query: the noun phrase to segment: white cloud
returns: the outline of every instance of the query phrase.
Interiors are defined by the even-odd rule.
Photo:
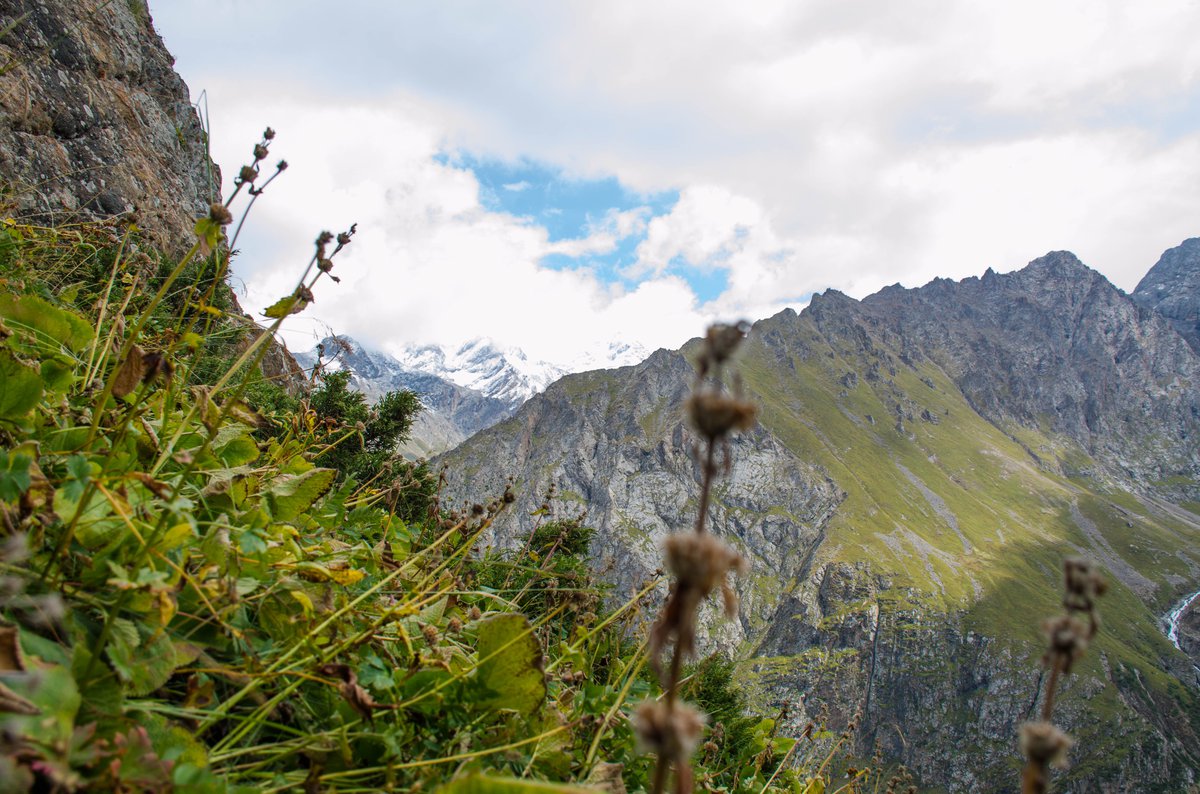
[[[1051,249],[1070,249],[1128,290],[1164,249],[1199,233],[1200,51],[1193,43],[1200,7],[1183,0],[1136,4],[1113,0],[1017,0],[996,4],[950,4],[925,0],[876,5],[768,0],[746,7],[702,0],[618,0],[587,4],[383,4],[352,0],[339,4],[337,25],[327,24],[328,7],[315,2],[174,0],[152,7],[185,77],[214,102],[215,143],[245,147],[264,121],[280,129],[279,150],[294,162],[281,195],[270,195],[237,269],[262,301],[285,284],[275,267],[305,260],[311,230],[293,247],[290,230],[360,220],[361,235],[341,271],[368,273],[318,296],[319,313],[389,340],[482,332],[508,344],[550,350],[613,333],[645,334],[644,345],[677,344],[710,312],[761,313],[828,285],[860,296],[885,284],[1016,268]],[[502,159],[533,158],[583,176],[615,175],[635,191],[680,190],[680,203],[669,214],[599,219],[581,239],[549,243],[538,225],[486,212],[472,174],[430,159],[447,146]],[[585,270],[554,271],[537,266],[547,252],[583,257],[611,252],[622,239],[645,232],[629,275],[649,280],[626,294],[598,282]],[[698,308],[671,263],[727,272],[729,289],[714,303]],[[235,55],[212,45],[240,28],[258,31],[254,48]],[[295,43],[322,29],[322,58]],[[250,242],[271,240],[271,256],[253,252]],[[283,151],[299,138],[303,156]],[[229,172],[238,162],[218,152]],[[269,111],[289,107],[287,121]]]
[[[292,290],[312,250],[312,241],[323,227],[338,232],[357,221],[359,232],[333,268],[342,283],[320,282],[314,306],[285,323],[285,338],[294,349],[306,349],[331,329],[383,346],[436,343],[456,345],[482,335],[525,350],[531,358],[565,363],[588,351],[602,351],[614,340],[637,341],[650,347],[675,346],[705,326],[689,288],[676,277],[656,278],[627,291],[602,284],[586,270],[555,270],[539,264],[546,255],[576,246],[578,253],[603,253],[622,239],[645,228],[647,208],[609,213],[592,225],[587,239],[550,244],[546,230],[526,220],[487,210],[479,200],[480,186],[471,172],[435,160],[441,141],[436,119],[417,102],[393,96],[392,109],[346,104],[315,110],[308,102],[289,99],[240,104],[226,100],[215,117],[214,140],[225,141],[215,155],[232,165],[268,122],[277,130],[271,157],[286,157],[292,165],[256,204],[235,265],[245,282],[245,306],[254,314]]]
[[[522,180],[514,183],[506,183],[502,185],[504,190],[512,192],[522,192],[530,188],[531,184],[528,181]]]

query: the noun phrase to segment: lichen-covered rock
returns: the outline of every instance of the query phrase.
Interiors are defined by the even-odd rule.
[[[220,176],[207,155],[205,136],[182,79],[173,71],[173,60],[153,28],[144,2],[122,0],[106,3],[65,2],[61,0],[0,0],[0,28],[8,32],[0,41],[0,66],[5,72],[0,82],[0,173],[13,213],[48,226],[130,213],[156,247],[173,253],[191,246],[194,221],[219,193]]]

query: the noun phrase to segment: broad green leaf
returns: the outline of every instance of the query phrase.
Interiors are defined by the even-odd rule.
[[[483,691],[476,704],[487,709],[511,709],[527,715],[532,714],[544,701],[546,694],[542,650],[527,618],[519,614],[501,614],[482,621],[478,629],[477,657],[480,662],[474,679]]]
[[[472,773],[454,780],[435,790],[439,794],[549,794],[553,793],[566,794],[594,794],[604,789],[587,786],[574,786],[541,781],[477,773]]]
[[[74,370],[73,366],[57,359],[52,358],[42,361],[40,368],[40,373],[45,387],[52,392],[63,393],[75,382]]]
[[[0,350],[0,420],[19,420],[25,417],[41,400],[43,388],[39,371],[23,364],[12,356],[7,350]]]
[[[14,451],[11,455],[7,450],[0,450],[0,501],[14,501],[30,488],[32,480],[30,471],[33,461],[32,457]]]
[[[158,632],[154,637],[133,644],[125,632],[119,633],[114,630],[107,649],[108,656],[119,677],[126,682],[128,694],[139,697],[147,695],[161,687],[180,664],[186,661],[164,632]]]
[[[244,433],[240,433],[231,440],[218,447],[214,445],[215,452],[225,465],[231,468],[242,466],[255,460],[259,454],[258,446],[251,437]]]
[[[48,747],[67,747],[81,701],[79,692],[70,670],[63,666],[35,664],[29,672],[4,675],[4,682],[12,693],[37,708],[38,714],[5,714],[3,721],[5,732],[36,745]]]
[[[266,495],[271,515],[276,519],[282,521],[291,521],[307,511],[331,487],[335,474],[334,469],[315,469],[299,475],[282,475],[273,481]]]
[[[32,331],[43,341],[52,341],[76,353],[82,351],[93,340],[93,327],[80,316],[55,306],[36,296],[0,295],[0,317],[14,325],[24,326]]]

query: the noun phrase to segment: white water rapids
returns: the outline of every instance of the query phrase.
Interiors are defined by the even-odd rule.
[[[1200,597],[1200,591],[1196,591],[1182,599],[1166,616],[1164,620],[1167,637],[1177,649],[1182,650],[1179,640],[1178,631],[1180,622],[1184,613],[1193,602]]]

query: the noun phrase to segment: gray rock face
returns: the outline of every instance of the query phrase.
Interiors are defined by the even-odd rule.
[[[448,456],[449,495],[500,494],[510,473],[519,475],[518,497],[495,541],[502,545],[517,545],[533,526],[531,515],[553,482],[560,500],[584,512],[597,531],[591,551],[598,567],[621,595],[642,584],[662,565],[660,546],[666,535],[693,525],[702,472],[692,452],[699,440],[683,422],[680,407],[689,387],[693,371],[681,353],[659,350],[637,366],[568,375],[528,401],[515,417],[478,434]],[[782,584],[800,576],[821,538],[822,528],[843,496],[829,478],[793,454],[775,437],[761,429],[734,442],[730,451],[738,466],[716,487],[709,527],[752,559],[754,578],[741,582],[742,624],[719,624],[710,640],[731,649],[765,623]]]
[[[160,249],[175,252],[190,245],[195,218],[206,212],[210,198],[219,195],[219,174],[207,157],[204,134],[183,82],[173,70],[173,60],[154,31],[144,2],[83,3],[43,0],[0,0],[0,29],[12,29],[0,42],[0,62],[6,72],[0,82],[0,173],[18,216],[51,225],[131,213]]]
[[[1017,727],[1037,711],[1040,684],[1038,624],[1061,600],[1059,566],[1067,553],[1097,559],[1114,580],[1102,636],[1061,694],[1055,718],[1079,739],[1072,772],[1054,785],[1061,791],[1185,790],[1200,779],[1200,700],[1189,660],[1158,629],[1164,610],[1200,585],[1200,518],[1197,514],[1200,360],[1164,318],[1139,306],[1068,253],[1053,253],[1015,273],[881,292],[860,302],[830,291],[800,314],[788,311],[756,324],[739,360],[746,386],[762,407],[762,425],[731,445],[732,471],[716,488],[711,526],[750,558],[752,573],[738,584],[744,605],[737,624],[719,624],[714,605],[705,615],[706,649],[725,648],[741,658],[744,681],[765,713],[789,701],[795,732],[825,704],[838,728],[859,712],[859,750],[868,756],[875,742],[919,773],[925,784],[956,792],[1013,791]],[[682,410],[693,374],[683,352],[658,351],[636,367],[566,376],[511,417],[448,453],[450,497],[476,500],[500,492],[513,475],[519,500],[497,528],[495,544],[517,544],[527,535],[549,483],[596,528],[595,565],[623,597],[661,565],[661,539],[693,522],[700,480]]]
[[[973,408],[993,423],[1035,427],[1042,423],[1076,441],[1120,479],[1144,484],[1176,477],[1200,479],[1200,392],[1192,386],[1200,382],[1200,360],[1161,317],[1143,312],[1108,281],[1068,252],[1055,252],[1033,261],[1021,271],[1000,276],[989,270],[981,279],[972,278],[956,283],[942,278],[913,291],[891,286],[865,299],[853,314],[845,311],[847,298],[815,297],[811,310],[818,324],[831,330],[842,328],[857,316],[900,349],[900,364],[930,360],[952,377]]]
[[[1191,238],[1164,253],[1155,265],[1139,283],[1130,297],[1138,304],[1151,309],[1168,318],[1174,327],[1196,352],[1200,353],[1200,238]]]

